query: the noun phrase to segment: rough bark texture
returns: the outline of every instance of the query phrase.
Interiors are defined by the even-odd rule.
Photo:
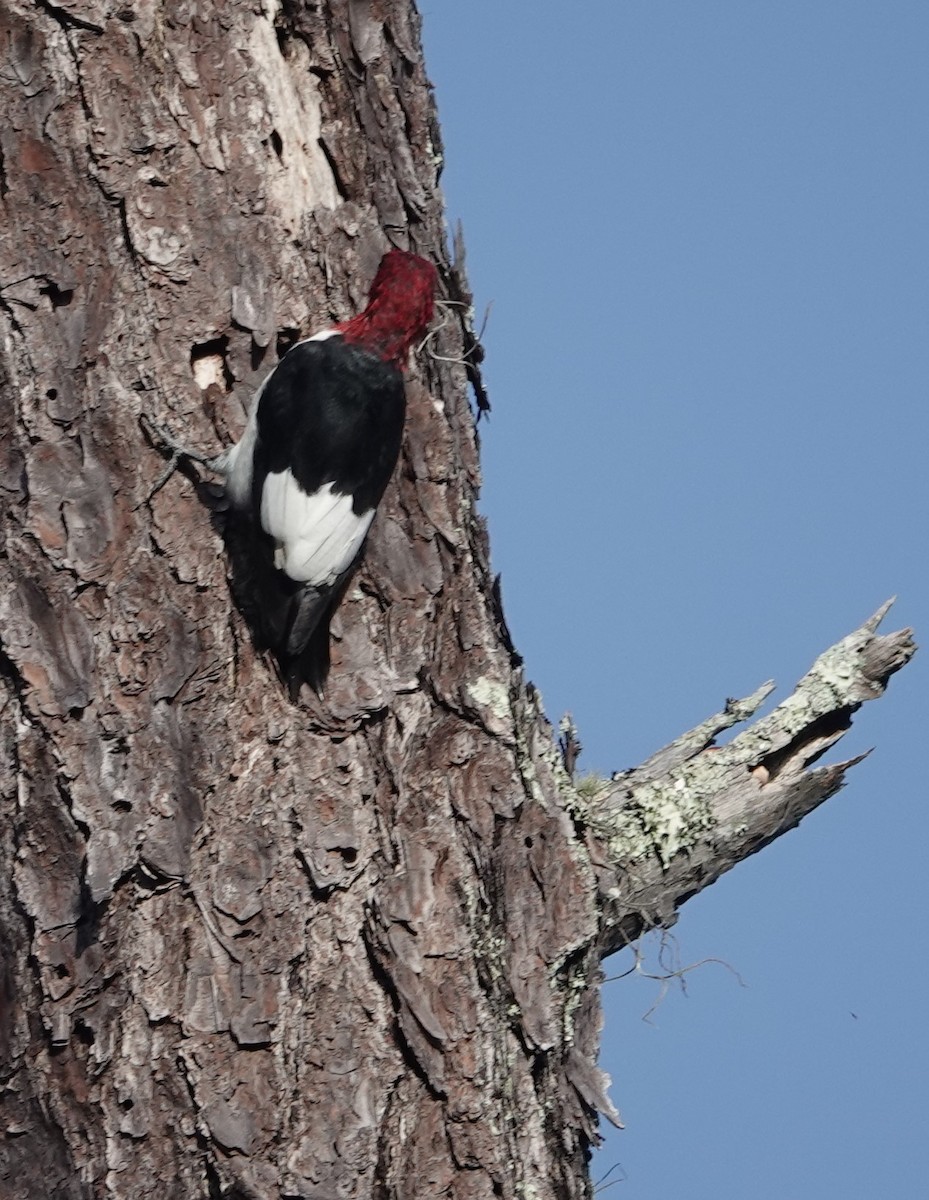
[[[672,921],[677,904],[789,826],[841,785],[843,767],[805,768],[913,651],[906,634],[878,637],[874,622],[827,654],[786,704],[718,752],[705,749],[715,733],[752,712],[737,704],[636,771],[580,794],[572,787],[505,633],[475,507],[478,451],[466,384],[476,379],[467,309],[460,305],[409,375],[409,419],[401,464],[375,525],[366,563],[334,622],[333,670],[326,702],[292,706],[229,597],[221,496],[191,472],[150,493],[164,467],[139,425],[147,412],[208,451],[240,432],[251,390],[297,333],[357,309],[382,251],[392,242],[434,258],[448,298],[468,302],[463,272],[447,260],[438,179],[442,153],[410,0],[110,4],[109,0],[10,0],[0,16],[3,121],[0,133],[3,540],[0,579],[2,786],[0,1036],[0,1192],[13,1197],[467,1198],[589,1196],[586,1163],[599,1109],[615,1117],[597,1067],[599,959],[647,927]]]

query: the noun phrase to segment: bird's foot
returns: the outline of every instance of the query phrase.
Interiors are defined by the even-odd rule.
[[[222,473],[224,455],[216,456],[209,456],[183,445],[164,427],[143,413],[140,417],[140,424],[154,447],[167,453],[168,461],[167,466],[138,507],[151,501],[152,497],[162,488],[178,468],[181,460],[186,459],[197,463],[213,473]]]

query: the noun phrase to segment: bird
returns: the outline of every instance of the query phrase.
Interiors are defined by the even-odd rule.
[[[404,378],[412,348],[423,336],[433,317],[437,276],[433,263],[411,252],[392,248],[381,258],[364,309],[352,318],[323,329],[291,347],[254,393],[244,433],[235,445],[213,459],[183,449],[161,429],[157,430],[175,454],[194,458],[222,477],[235,525],[231,542],[234,589],[260,643],[274,652],[292,699],[297,700],[304,681],[321,697],[330,668],[328,624],[361,557],[374,516],[398,460],[406,409]]]

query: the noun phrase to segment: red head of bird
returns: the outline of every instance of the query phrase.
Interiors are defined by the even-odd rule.
[[[345,340],[365,347],[402,370],[405,366],[409,352],[414,343],[421,338],[433,316],[437,273],[433,264],[412,253],[393,248],[383,256],[371,286],[367,306],[363,312],[338,326]]]

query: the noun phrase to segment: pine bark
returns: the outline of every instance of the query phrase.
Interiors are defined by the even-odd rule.
[[[0,16],[0,138],[3,542],[0,548],[0,786],[5,834],[0,843],[0,1121],[0,1193],[18,1198],[387,1198],[585,1197],[598,1110],[617,1120],[597,1065],[600,960],[648,927],[672,923],[679,904],[836,791],[847,765],[809,768],[914,650],[907,632],[880,636],[876,618],[825,654],[788,702],[717,751],[714,735],[753,714],[761,695],[735,703],[632,773],[575,789],[505,630],[476,503],[479,481],[475,402],[483,402],[463,261],[447,252],[440,192],[441,144],[411,0],[111,4],[108,0],[7,0]],[[379,257],[393,243],[433,259],[453,308],[410,372],[402,461],[376,520],[364,566],[334,619],[333,667],[325,700],[292,705],[230,596],[221,491],[192,469],[163,480],[164,461],[143,431],[146,414],[208,452],[238,436],[252,390],[296,336],[358,310]]]

